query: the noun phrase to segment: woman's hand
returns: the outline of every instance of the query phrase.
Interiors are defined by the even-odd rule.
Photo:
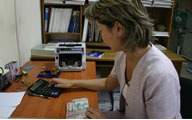
[[[59,78],[53,78],[51,82],[54,82],[56,84],[54,86],[58,88],[70,88],[74,87],[74,81],[72,80],[63,79]]]
[[[87,117],[87,118],[94,119],[105,119],[106,118],[103,112],[100,110],[93,108],[88,108],[88,109],[85,113]]]

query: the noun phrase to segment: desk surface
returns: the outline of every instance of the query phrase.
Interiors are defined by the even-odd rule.
[[[52,98],[46,99],[38,97],[30,96],[26,94],[25,94],[21,103],[16,109],[11,116],[11,118],[65,118],[66,114],[66,106],[67,102],[71,102],[73,99],[84,98],[84,97],[88,98],[89,102],[89,106],[94,108],[98,108],[98,99],[97,92],[79,88],[75,88],[77,89],[67,89],[57,98]],[[62,72],[59,77],[61,78],[72,79],[91,79],[96,78],[96,72],[95,63],[93,62],[86,62],[87,66],[86,70],[79,72]],[[29,62],[24,65],[26,66],[31,65],[35,66],[33,70],[28,70],[28,76],[23,76],[23,78],[26,82],[30,82],[31,83],[39,79],[36,77],[41,70],[42,66],[46,66],[49,67],[54,66],[54,62],[48,61],[32,61],[34,62]],[[8,92],[18,91],[17,87],[19,86],[20,82],[12,82],[12,85],[5,91]],[[44,80],[50,80],[48,78]]]
[[[109,49],[97,49],[87,48],[86,51],[87,53],[94,50],[99,51],[105,52],[104,53],[104,55],[100,58],[96,58],[87,56],[86,59],[92,61],[105,61],[109,62],[109,61],[113,62],[115,58],[116,52],[113,51]],[[53,51],[49,52],[48,51],[49,55],[44,55],[44,54],[48,52],[43,53],[43,55],[41,54],[39,54],[43,52],[41,51],[37,51],[35,55],[35,52],[33,55],[32,53],[31,59],[34,60],[54,60],[55,58],[54,52]],[[164,52],[166,56],[167,54],[168,59],[169,57],[171,61],[176,62],[182,62],[186,60],[180,56],[169,50],[162,50],[163,54]]]
[[[97,65],[98,66],[105,67],[106,65],[107,64],[103,62],[111,62],[113,66],[113,62],[115,58],[116,53],[110,50],[95,49],[94,50],[99,51],[105,52],[104,53],[104,54],[101,58],[97,58],[89,57],[87,55],[87,60],[92,61],[96,61]],[[183,62],[186,60],[180,56],[169,50],[162,50],[163,53],[171,60],[175,67],[179,75],[180,75],[181,71],[182,63]],[[87,52],[93,51],[92,50],[94,49],[88,49],[87,48]]]
[[[110,50],[95,49],[87,49],[87,52],[89,52],[93,50],[100,51],[104,52],[104,55],[100,58],[96,59],[98,58],[88,57],[87,55],[87,60],[103,61],[114,61],[116,53]],[[162,50],[163,53],[173,62],[182,62],[186,60],[180,56],[169,50]]]

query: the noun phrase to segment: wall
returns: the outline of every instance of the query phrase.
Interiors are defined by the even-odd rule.
[[[192,40],[192,33],[191,33],[187,32],[187,33],[183,35],[183,40],[181,40],[181,44],[182,48],[180,52],[180,55],[182,55],[192,60],[192,46],[191,48]],[[192,18],[192,1],[190,0],[176,0],[179,9],[184,9],[188,11],[188,15],[189,17],[187,21],[187,30],[191,31],[192,32],[192,22],[191,24]],[[175,51],[175,52],[177,51],[178,35],[175,29],[174,28],[173,26],[171,37],[171,50]]]
[[[13,60],[18,61],[19,59],[17,43],[16,35],[16,31],[15,14],[15,8],[14,1],[12,0],[1,0],[0,3],[0,66],[2,66],[2,67],[7,63]]]
[[[20,56],[20,64],[21,66],[25,63],[30,60],[31,52],[31,48],[42,43],[41,40],[41,27],[40,8],[40,1],[38,0],[15,0],[16,12],[17,33],[18,37],[18,44]]]
[[[14,60],[19,62],[20,66],[21,66],[25,63],[30,60],[31,52],[31,48],[42,43],[41,40],[41,30],[40,9],[40,1],[38,0],[1,0],[0,3],[0,37],[1,35],[0,42],[0,66],[4,66],[7,63]]]

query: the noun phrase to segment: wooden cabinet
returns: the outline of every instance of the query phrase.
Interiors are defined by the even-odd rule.
[[[59,3],[45,3],[44,0],[40,0],[41,9],[42,35],[42,43],[44,44],[54,42],[80,42],[82,38],[82,28],[83,18],[82,20],[83,12],[83,5],[74,5]],[[71,27],[71,31],[70,29]]]

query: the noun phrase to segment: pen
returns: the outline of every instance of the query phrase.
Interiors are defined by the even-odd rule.
[[[41,97],[44,98],[49,99],[49,97],[41,94],[31,93],[33,92],[28,91],[28,95],[33,96]]]

